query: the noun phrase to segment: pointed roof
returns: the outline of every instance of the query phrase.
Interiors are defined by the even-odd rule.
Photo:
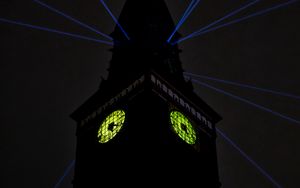
[[[174,23],[170,14],[167,6],[164,0],[127,0],[119,17],[119,23],[124,29],[127,33],[130,38],[131,43],[137,44],[142,44],[142,46],[160,46],[164,45],[169,37],[173,31],[175,27]],[[117,41],[123,41],[127,39],[117,25],[112,35]],[[173,38],[178,38],[179,34],[177,33]]]

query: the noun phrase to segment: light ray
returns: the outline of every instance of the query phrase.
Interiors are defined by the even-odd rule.
[[[191,2],[182,16],[178,23],[179,26],[183,25],[182,24],[191,13],[194,9],[196,5],[196,0],[192,0]]]
[[[127,40],[131,40],[130,39],[127,33],[124,29],[120,24],[109,8],[104,1],[105,0],[100,0],[100,1],[110,15],[119,28],[125,36],[127,39]]]
[[[3,18],[0,18],[0,22],[2,22],[16,25],[23,26],[29,28],[45,31],[54,33],[71,37],[81,39],[95,42],[103,44],[111,45],[112,47],[113,43],[109,41],[105,41],[97,39],[84,36],[77,34],[61,31],[54,29],[44,27],[30,24],[24,23],[17,21],[15,21]]]
[[[209,29],[207,29],[201,32],[193,33],[172,43],[173,45],[178,44],[189,39],[199,36],[203,36],[202,35],[216,30],[221,28],[235,24],[251,18],[254,17],[268,13],[274,10],[276,10],[283,7],[290,5],[290,4],[298,2],[300,0],[290,0],[290,1],[273,6],[269,8],[265,9],[262,10],[251,14],[237,19],[231,21]]]
[[[63,181],[64,179],[69,173],[75,164],[75,160],[72,160],[72,161],[66,169],[63,175],[55,185],[54,188],[59,188],[59,187]]]
[[[70,20],[74,22],[79,25],[99,34],[104,37],[110,40],[114,40],[109,35],[105,34],[90,26],[81,22],[74,18],[50,6],[45,3],[42,2],[38,0],[32,0],[35,2],[44,7],[45,7],[50,10]]]
[[[198,78],[207,79],[205,80],[210,80],[218,82],[223,83],[240,87],[251,89],[259,91],[273,94],[287,97],[300,100],[300,96],[295,95],[283,92],[271,90],[270,89],[266,89],[250,85],[239,83],[234,82],[226,80],[215,78],[207,76],[199,75],[200,74],[195,74],[187,72],[184,72],[185,75],[192,76]]]
[[[219,89],[206,83],[202,82],[198,80],[192,79],[191,81],[199,85],[206,87],[223,94],[231,97],[235,99],[243,102],[250,105],[255,107],[259,109],[270,113],[276,116],[289,121],[290,122],[300,125],[300,121],[297,120],[285,115],[274,111],[261,105],[257,104],[253,102],[243,98],[230,93],[225,91],[221,89]]]
[[[233,147],[249,162],[265,177],[276,187],[278,188],[282,188],[282,186],[276,181],[275,181],[273,177],[268,173],[256,162],[248,155],[231,139],[224,133],[220,130],[221,129],[216,128],[217,133]]]
[[[179,28],[181,26],[185,19],[187,14],[191,11],[191,9],[195,3],[196,1],[197,0],[192,0],[185,11],[181,18],[177,24],[174,31],[173,31],[168,39],[168,43],[169,42],[175,33]]]
[[[255,0],[233,11],[221,18],[211,23],[206,26],[203,27],[197,31],[196,31],[191,34],[187,36],[191,37],[195,36],[199,33],[219,23],[225,20],[226,19],[231,17],[248,8],[258,3],[261,0]]]
[[[195,8],[200,1],[201,0],[197,0],[197,3],[196,0],[192,0],[188,7],[184,13],[180,20],[176,26],[174,30],[168,39],[167,41],[169,44],[171,40],[180,27],[181,27],[191,13]]]

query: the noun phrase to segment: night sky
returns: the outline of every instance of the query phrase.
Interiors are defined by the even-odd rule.
[[[42,188],[53,187],[62,175],[66,167],[75,157],[76,140],[75,133],[76,123],[68,116],[97,90],[102,77],[106,77],[111,55],[110,46],[106,45],[6,23],[0,22],[1,39],[0,74],[1,85],[0,100],[0,187],[5,188],[29,187],[34,188]],[[180,57],[185,71],[197,74],[218,78],[289,93],[300,96],[300,1],[288,6],[234,25],[223,28],[181,43],[180,47],[183,51]],[[300,124],[294,123],[204,87],[195,85],[195,92],[224,118],[217,126],[224,132],[284,188],[300,188]],[[0,0],[0,18],[8,19],[101,39],[102,37],[58,15],[30,0]],[[275,187],[264,176],[221,137],[217,137],[217,144],[220,178],[224,188],[270,188]],[[85,23],[107,34],[111,33],[116,25],[98,0],[44,0],[48,4]],[[300,101],[299,100],[203,80],[212,85],[300,121]],[[179,30],[184,37],[231,11],[250,1],[240,0],[215,1],[203,0]],[[165,0],[176,23],[190,2],[182,0]],[[262,0],[262,2],[239,15],[239,17],[289,0]],[[114,15],[118,16],[126,0],[106,0]],[[61,184],[61,188],[71,188],[72,171]]]

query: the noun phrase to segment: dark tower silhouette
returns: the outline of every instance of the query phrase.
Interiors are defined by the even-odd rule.
[[[182,67],[179,56],[180,51],[177,45],[169,45],[166,41],[175,27],[164,0],[127,0],[118,21],[129,35],[129,41],[117,26],[111,35],[114,39],[114,45],[107,79],[102,80],[98,91],[70,116],[77,121],[77,145],[74,183],[74,188],[81,188],[98,187],[116,184],[144,187],[152,183],[158,186],[162,183],[189,185],[197,185],[197,187],[214,188],[220,187],[217,161],[215,124],[222,118],[194,93],[192,83],[184,79]],[[181,36],[176,33],[173,39],[177,39]]]

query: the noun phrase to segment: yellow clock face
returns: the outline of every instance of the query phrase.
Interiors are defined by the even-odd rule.
[[[100,127],[98,131],[98,138],[100,143],[106,143],[113,139],[121,129],[123,127],[125,120],[125,112],[122,110],[117,110],[113,112],[106,117],[101,124]]]
[[[177,135],[183,140],[187,143],[193,145],[191,144],[195,144],[197,137],[194,128],[189,120],[186,116],[181,113],[177,111],[172,111],[170,114],[170,118],[172,126]]]

